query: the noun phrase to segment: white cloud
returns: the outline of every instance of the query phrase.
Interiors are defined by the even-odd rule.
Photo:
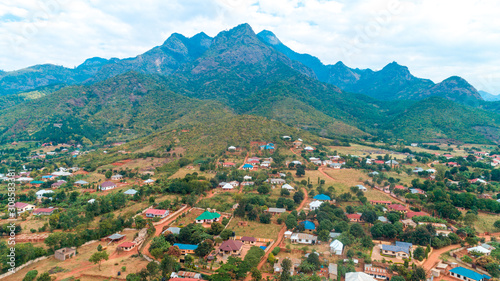
[[[309,53],[318,57],[325,63],[335,63],[340,60],[352,67],[380,69],[392,60],[408,66],[414,75],[438,82],[452,75],[462,76],[478,88],[500,94],[500,57],[497,52],[500,48],[499,18],[500,3],[488,0],[455,1],[449,0],[340,0],[336,1],[318,0],[153,0],[137,1],[123,0],[119,2],[100,0],[28,0],[24,1],[4,0],[0,5],[0,69],[11,70],[42,63],[53,63],[71,67],[79,64],[89,57],[133,57],[161,43],[172,33],[176,32],[191,36],[202,31],[214,37],[220,31],[248,21],[257,33],[263,29],[271,30],[287,45],[298,52]]]

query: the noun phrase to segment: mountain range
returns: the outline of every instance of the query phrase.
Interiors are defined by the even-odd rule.
[[[437,84],[429,80],[414,77],[407,68],[394,62],[379,71],[352,69],[340,62],[334,65],[323,65],[316,57],[296,53],[281,43],[275,35],[266,30],[256,35],[248,24],[242,24],[213,38],[201,33],[190,38],[174,33],[162,45],[134,58],[124,59],[110,59],[92,58],[73,69],[50,65],[40,65],[17,71],[0,73],[0,88],[7,102],[0,110],[0,141],[5,142],[14,139],[58,140],[65,141],[69,139],[94,143],[107,143],[118,140],[131,139],[181,127],[197,127],[217,124],[221,133],[236,133],[249,128],[255,128],[250,122],[268,123],[263,120],[277,120],[276,132],[300,129],[328,138],[368,138],[401,139],[408,141],[429,141],[435,139],[486,143],[498,141],[497,131],[500,126],[500,107],[497,103],[485,102],[477,91],[464,79],[453,76]],[[231,120],[231,131],[219,120]]]

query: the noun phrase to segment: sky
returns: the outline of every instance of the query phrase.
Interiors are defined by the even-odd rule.
[[[256,33],[264,29],[274,32],[283,43],[298,52],[314,55],[327,65],[342,61],[350,67],[378,70],[393,61],[408,67],[413,75],[439,82],[454,75],[463,77],[479,90],[500,95],[500,1],[487,0],[313,0],[134,0],[107,1],[103,0],[1,0],[0,5],[0,69],[10,71],[38,64],[50,63],[74,68],[90,57],[117,58],[133,57],[163,43],[172,33],[177,32],[189,37],[201,32],[214,36],[241,23],[249,23]]]

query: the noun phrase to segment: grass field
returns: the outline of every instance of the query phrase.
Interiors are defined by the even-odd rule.
[[[366,157],[370,154],[372,158],[376,158],[378,156],[384,156],[387,154],[391,155],[395,159],[406,159],[406,155],[398,153],[394,153],[384,149],[375,148],[358,144],[351,144],[351,147],[341,146],[330,146],[329,148],[333,151],[337,151],[337,153],[344,154],[356,155],[362,157]]]
[[[234,231],[237,236],[249,236],[259,238],[277,239],[278,234],[282,226],[273,223],[269,224],[262,224],[258,222],[251,221],[247,221],[248,226],[239,226],[237,222],[245,220],[234,216],[227,228]]]
[[[500,219],[500,216],[496,215],[492,215],[480,213],[478,215],[478,221],[474,222],[474,226],[478,232],[482,233],[483,232],[497,232],[498,230],[493,226],[494,222]]]
[[[198,173],[199,176],[203,176],[210,180],[212,178],[216,175],[214,174],[208,173],[199,171],[199,169],[198,167],[194,167],[194,169],[192,169],[180,168],[176,173],[169,177],[170,179],[179,178],[184,178],[187,174],[191,174],[195,172]]]
[[[213,208],[219,210],[217,211],[226,212],[230,212],[230,210],[235,203],[234,197],[236,193],[222,192],[217,194],[210,198],[205,198],[201,200],[196,205],[197,207],[204,208]]]

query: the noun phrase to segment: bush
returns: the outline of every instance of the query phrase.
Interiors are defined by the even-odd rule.
[[[473,262],[472,258],[466,255],[462,257],[461,260],[466,263],[470,263],[469,264]]]
[[[275,247],[272,251],[272,253],[276,256],[280,251],[281,250],[280,247]]]
[[[31,281],[35,279],[38,274],[38,271],[36,270],[31,270],[30,272],[29,270],[23,279],[23,281]]]

